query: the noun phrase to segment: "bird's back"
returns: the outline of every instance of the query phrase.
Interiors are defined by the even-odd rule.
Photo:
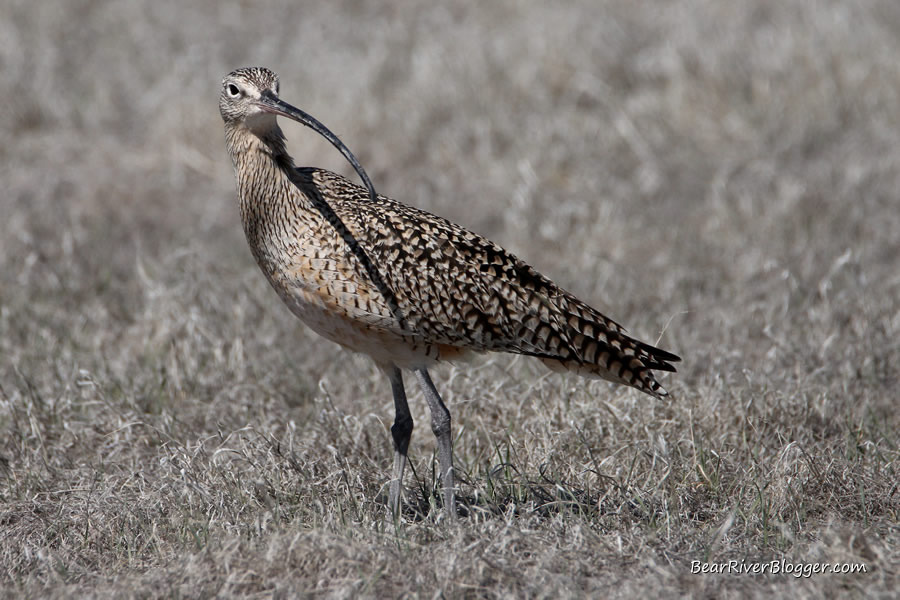
[[[310,283],[296,280],[312,277],[320,295],[331,296],[329,309],[341,314],[340,318],[365,327],[360,336],[377,341],[377,345],[339,342],[372,355],[377,359],[398,362],[397,358],[375,356],[376,352],[406,350],[428,362],[452,358],[470,351],[505,351],[538,357],[552,368],[596,376],[635,387],[656,396],[666,395],[651,373],[652,369],[672,371],[679,357],[628,337],[623,328],[569,293],[496,244],[445,219],[382,196],[373,202],[365,189],[336,174],[320,169],[298,168],[290,175],[302,201],[284,209],[319,213],[312,216],[320,229],[309,236],[318,248],[300,248],[285,260],[284,269],[293,273],[294,286],[310,288]],[[335,338],[312,323],[317,332]],[[308,315],[297,314],[309,322]]]

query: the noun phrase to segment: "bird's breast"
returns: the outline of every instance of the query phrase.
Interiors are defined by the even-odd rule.
[[[403,335],[401,325],[392,313],[386,299],[360,274],[360,270],[345,253],[322,252],[320,247],[298,246],[291,253],[281,247],[263,250],[257,254],[257,262],[271,285],[292,313],[318,334],[351,350],[369,355],[377,362],[394,364],[404,368],[426,366],[442,358],[456,358],[457,350],[430,343],[415,336]]]

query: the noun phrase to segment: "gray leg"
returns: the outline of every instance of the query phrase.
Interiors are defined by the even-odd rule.
[[[426,369],[420,368],[415,371],[431,413],[431,419],[432,429],[437,439],[439,459],[443,489],[445,514],[449,520],[455,521],[457,517],[455,502],[454,479],[452,459],[451,418],[449,412],[440,397]]]
[[[413,427],[413,420],[410,413],[406,397],[401,371],[395,365],[385,369],[391,382],[395,408],[395,420],[391,430],[394,443],[394,460],[393,473],[389,491],[389,505],[392,515],[396,518],[399,514],[403,475],[407,461],[407,454]]]

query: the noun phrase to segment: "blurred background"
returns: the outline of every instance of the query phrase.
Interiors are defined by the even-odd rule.
[[[895,467],[900,344],[900,4],[894,0],[726,1],[719,0],[526,2],[514,0],[271,2],[43,2],[0,0],[0,419],[0,456],[16,475],[5,499],[20,503],[22,540],[47,528],[27,524],[38,489],[108,489],[110,528],[141,507],[135,522],[163,523],[154,511],[167,504],[120,488],[112,471],[142,471],[159,491],[180,477],[173,448],[250,425],[267,436],[307,440],[302,465],[316,464],[315,448],[337,447],[373,499],[389,469],[391,401],[385,381],[370,363],[314,336],[285,309],[257,270],[244,240],[217,101],[223,75],[240,66],[266,65],[281,76],[281,97],[311,114],[339,135],[364,165],[379,192],[444,216],[494,240],[647,341],[685,357],[678,373],[663,380],[676,400],[665,405],[604,383],[552,376],[534,362],[502,356],[438,370],[436,380],[466,437],[457,456],[462,469],[481,464],[498,438],[528,447],[530,474],[550,456],[588,462],[594,455],[571,441],[578,430],[605,455],[602,472],[623,481],[647,460],[646,482],[666,480],[663,464],[690,466],[695,435],[713,451],[736,485],[677,504],[709,481],[689,472],[661,502],[672,507],[703,505],[707,518],[683,512],[684,556],[710,556],[693,532],[719,524],[737,496],[748,521],[732,550],[766,553],[771,535],[805,535],[819,514],[888,531],[897,514]],[[296,163],[353,173],[329,144],[297,124],[283,123]],[[771,511],[789,525],[752,525],[759,489],[773,493]],[[329,421],[315,420],[314,410],[360,418],[353,436]],[[40,563],[1,554],[11,573],[29,573]],[[213,500],[194,506],[173,492],[167,511],[190,505],[202,519]],[[606,546],[637,554],[649,545],[626,537]],[[430,434],[420,426],[413,453],[426,462]],[[815,476],[792,443],[823,460]],[[573,485],[588,487],[589,470],[574,466]],[[237,493],[233,506],[238,524],[249,501]],[[787,536],[778,550],[807,552]],[[414,400],[416,422],[428,423],[421,401]],[[99,456],[112,462],[108,473],[93,470]],[[206,464],[197,466],[198,479],[219,472]],[[669,449],[689,457],[668,463]],[[350,501],[335,487],[334,502]]]

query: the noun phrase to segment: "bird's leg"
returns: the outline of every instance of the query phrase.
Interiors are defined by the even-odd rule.
[[[415,371],[431,413],[432,430],[437,438],[439,461],[443,486],[444,506],[445,513],[449,520],[455,521],[457,517],[455,502],[454,477],[452,461],[451,416],[435,387],[426,369],[423,367]]]
[[[389,507],[395,519],[399,514],[403,475],[407,461],[407,454],[414,423],[409,410],[402,377],[400,369],[393,365],[385,369],[390,380],[392,389],[395,408],[395,420],[391,430],[394,443],[394,456],[393,477],[390,484],[389,495]]]

